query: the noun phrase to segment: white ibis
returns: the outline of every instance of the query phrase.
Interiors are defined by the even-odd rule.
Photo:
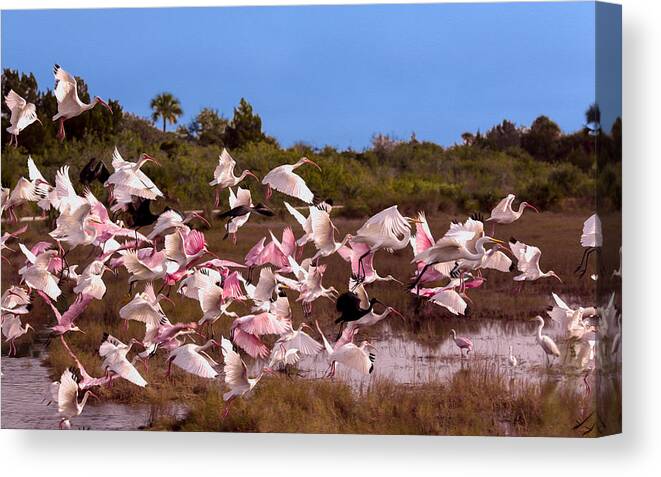
[[[191,374],[208,379],[213,379],[217,377],[219,373],[213,368],[219,364],[205,351],[214,346],[220,346],[216,340],[210,339],[203,345],[198,345],[191,343],[182,345],[169,352],[168,359],[168,366],[167,377],[171,372],[171,365],[173,364]]]
[[[335,346],[331,346],[319,326],[318,322],[315,323],[322,338],[328,357],[331,362],[330,369],[328,377],[334,377],[336,364],[339,363],[354,370],[363,375],[368,375],[373,372],[375,359],[375,353],[376,349],[370,342],[365,340],[358,346],[352,342],[358,331],[358,329],[346,330],[341,339],[336,342]]]
[[[365,277],[365,272],[362,268],[362,262],[370,253],[374,253],[379,250],[384,249],[390,252],[404,248],[409,244],[411,233],[410,224],[417,221],[400,215],[396,204],[384,210],[369,218],[351,239],[349,243],[364,243],[370,248],[362,255],[358,258],[359,268],[358,281],[363,281]]]
[[[509,245],[512,252],[517,259],[517,268],[521,273],[513,278],[521,283],[521,287],[525,281],[534,281],[541,278],[553,277],[562,283],[562,279],[553,271],[542,272],[539,264],[541,256],[541,250],[536,247],[527,245],[511,237]]]
[[[533,320],[537,321],[538,325],[536,338],[537,342],[545,353],[547,363],[547,367],[551,365],[550,356],[554,359],[560,356],[560,352],[558,347],[552,338],[546,335],[541,334],[545,324],[544,320],[541,316],[537,315]]]
[[[603,243],[603,238],[602,225],[599,216],[595,213],[584,222],[582,232],[580,239],[581,246],[585,249],[580,263],[575,270],[579,277],[582,277],[587,271],[589,256],[602,247]]]
[[[284,334],[274,343],[271,353],[269,367],[273,368],[278,364],[289,365],[296,364],[302,356],[313,356],[323,349],[323,346],[303,330],[304,328],[313,329],[303,322],[298,327]]]
[[[215,199],[215,206],[218,207],[220,203],[220,193],[223,189],[236,186],[248,176],[250,176],[257,180],[259,180],[257,176],[254,173],[247,169],[242,172],[239,176],[235,176],[234,173],[236,162],[229,153],[225,147],[223,150],[219,158],[219,162],[215,169],[213,174],[214,178],[209,184],[211,186],[216,186]]]
[[[520,203],[517,212],[513,208],[513,203],[516,197],[514,194],[508,194],[505,198],[501,200],[491,212],[490,217],[485,220],[492,222],[495,227],[495,223],[502,224],[509,224],[519,219],[522,215],[525,209],[530,208],[539,214],[539,210],[532,205],[525,201]]]
[[[106,271],[110,271],[103,261],[97,260],[93,260],[77,278],[77,283],[73,290],[75,294],[88,295],[98,300],[102,299],[106,292],[106,286],[103,280],[103,275]]]
[[[304,156],[294,164],[287,164],[275,167],[262,179],[262,184],[266,186],[266,201],[272,196],[272,189],[287,195],[297,198],[302,201],[309,204],[313,203],[314,195],[301,177],[293,172],[295,170],[305,164],[310,164],[316,167],[321,171],[321,167],[317,164]]]
[[[5,98],[5,103],[11,112],[10,119],[10,126],[5,129],[10,135],[10,141],[9,145],[13,145],[18,148],[18,136],[20,132],[35,121],[41,123],[37,115],[35,105],[28,102],[11,89]]]
[[[62,374],[59,382],[55,382],[51,384],[50,389],[53,398],[58,404],[58,411],[62,417],[59,424],[60,429],[66,428],[71,429],[70,419],[79,416],[82,412],[90,396],[98,398],[92,391],[87,390],[83,396],[82,400],[78,401],[79,385],[70,369],[66,369]]]
[[[103,100],[96,95],[90,104],[82,102],[78,97],[77,82],[74,76],[64,70],[56,63],[54,67],[55,85],[54,93],[57,100],[58,109],[58,113],[52,117],[53,121],[59,120],[59,130],[56,137],[62,141],[65,137],[64,121],[78,116],[84,112],[92,109],[98,104],[100,104],[112,113],[111,107]]]
[[[171,234],[187,225],[190,222],[195,219],[201,220],[203,222],[208,226],[210,226],[209,222],[201,215],[196,212],[192,212],[188,213],[184,216],[180,213],[173,209],[168,209],[159,215],[152,230],[147,237],[149,240],[153,240],[158,237],[162,237]]]
[[[112,372],[118,375],[124,379],[140,387],[145,387],[147,384],[146,380],[142,377],[132,363],[128,361],[127,356],[133,345],[140,342],[132,337],[127,345],[111,335],[104,332],[103,341],[99,349],[99,355],[104,358],[102,367],[107,373]]]
[[[335,242],[335,230],[338,230],[331,221],[329,214],[327,212],[314,207],[310,207],[310,215],[312,230],[312,236],[317,252],[312,258],[313,262],[322,257],[327,257],[337,252],[340,248],[345,246],[348,241],[352,238],[352,234],[346,234],[341,242]]]
[[[124,210],[132,201],[133,196],[149,200],[155,200],[164,195],[153,182],[141,169],[148,162],[152,162],[159,165],[158,161],[149,155],[144,153],[142,154],[137,162],[131,162],[123,159],[117,148],[115,148],[113,153],[112,164],[114,171],[109,177],[104,185],[112,188],[112,196],[116,203],[112,210]]]
[[[230,390],[222,395],[227,404],[222,417],[226,417],[229,412],[230,405],[233,399],[237,397],[243,396],[252,390],[259,382],[265,373],[272,373],[270,368],[264,367],[257,376],[252,378],[248,377],[248,370],[246,365],[238,353],[234,350],[231,342],[223,337],[221,340],[221,347],[224,360],[224,379]]]
[[[59,259],[57,251],[52,250],[48,250],[36,255],[26,248],[23,244],[19,244],[20,249],[27,259],[27,264],[18,271],[22,279],[29,288],[40,291],[44,293],[53,300],[57,300],[62,292],[58,285],[58,281],[50,270],[52,270],[51,261]]]

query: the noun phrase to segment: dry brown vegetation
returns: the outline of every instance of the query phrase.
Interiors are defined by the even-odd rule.
[[[284,377],[263,379],[249,399],[237,400],[229,416],[221,420],[223,386],[175,371],[172,383],[165,379],[164,352],[149,362],[149,369],[138,366],[149,385],[145,390],[119,380],[110,388],[100,390],[104,397],[121,402],[151,404],[155,410],[154,428],[199,431],[305,432],[406,434],[579,435],[571,426],[580,417],[579,406],[566,406],[567,402],[579,403],[585,398],[566,388],[519,382],[512,383],[494,366],[478,364],[458,373],[450,381],[411,386],[375,379],[367,389],[353,390],[345,383]],[[396,282],[369,286],[371,295],[400,310],[406,317],[405,322],[391,321],[392,331],[419,341],[432,343],[447,336],[445,329],[452,320],[465,319],[478,323],[483,319],[522,320],[543,312],[549,304],[551,291],[588,302],[594,302],[595,283],[587,278],[579,279],[572,273],[581,258],[582,250],[578,242],[583,221],[590,213],[573,214],[527,214],[517,224],[497,227],[495,236],[506,241],[511,236],[542,249],[542,269],[553,269],[563,278],[564,284],[549,278],[528,284],[520,294],[512,293],[512,274],[488,272],[485,287],[470,292],[473,303],[468,318],[456,318],[437,306],[424,304],[416,315],[416,298]],[[125,341],[144,334],[142,325],[132,322],[127,330],[118,318],[118,310],[129,301],[126,272],[122,270],[117,277],[107,274],[108,293],[102,302],[94,302],[78,321],[87,334],[69,333],[65,338],[92,375],[102,375],[97,351],[104,330]],[[279,236],[283,228],[283,217],[299,235],[301,229],[288,217],[282,215],[273,220],[256,220],[240,230],[238,245],[223,240],[219,223],[205,233],[210,249],[223,258],[240,260],[258,239],[270,230]],[[412,276],[411,250],[407,248],[392,255],[379,251],[374,263],[381,275],[392,274],[406,283]],[[175,306],[163,303],[170,321],[196,321],[202,316],[197,302],[177,297],[172,290]],[[336,256],[331,259],[323,283],[343,291],[347,285],[350,267]],[[49,344],[47,361],[54,378],[74,363],[56,338]],[[313,316],[328,334],[336,329],[334,304],[328,300],[315,302]],[[23,263],[22,254],[10,254],[11,265],[2,266],[2,289],[18,281],[17,271]],[[174,402],[184,403],[191,411],[185,420],[177,421],[156,411]],[[53,323],[54,319],[37,296],[31,318],[33,324],[44,326]],[[438,238],[445,232],[451,219],[464,217],[428,214],[433,234]],[[21,239],[29,245],[46,232],[45,223],[35,223]],[[336,223],[342,234],[356,230],[363,221],[338,219]],[[88,263],[90,250],[76,250],[70,255],[71,263],[81,263],[80,270]],[[19,340],[19,355],[29,352],[35,335],[31,333]],[[214,335],[229,334],[229,320],[222,320],[215,324]],[[73,299],[68,284],[58,306],[62,311]],[[290,294],[297,324],[302,318],[302,312]],[[248,312],[239,304],[237,312]]]

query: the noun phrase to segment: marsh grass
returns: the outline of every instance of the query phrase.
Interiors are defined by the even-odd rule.
[[[221,421],[223,387],[216,381],[202,380],[174,368],[172,381],[165,380],[165,352],[150,360],[148,370],[141,362],[137,366],[149,384],[145,390],[118,379],[111,387],[100,390],[104,398],[128,404],[146,404],[153,407],[154,429],[174,429],[198,431],[303,432],[402,434],[512,435],[577,435],[570,425],[578,416],[575,408],[565,404],[582,398],[568,388],[521,382],[511,383],[495,366],[485,363],[455,374],[451,380],[411,386],[377,378],[366,388],[355,390],[345,383],[284,377],[263,379],[249,399],[237,399],[229,416]],[[511,236],[542,248],[542,270],[554,269],[563,279],[564,284],[550,278],[527,284],[521,293],[512,293],[512,275],[488,270],[486,285],[471,292],[471,312],[466,318],[457,318],[435,305],[423,304],[416,313],[417,299],[401,285],[393,282],[369,285],[369,293],[406,315],[406,321],[390,320],[391,332],[430,345],[448,337],[438,334],[457,319],[478,323],[483,319],[523,320],[546,311],[552,290],[572,302],[593,303],[596,285],[588,278],[578,279],[573,273],[583,251],[578,243],[583,222],[589,212],[572,214],[527,214],[517,224],[496,227],[496,237],[506,240]],[[144,326],[132,322],[126,330],[118,315],[118,310],[132,298],[128,293],[126,272],[122,269],[117,276],[105,274],[108,290],[104,300],[93,302],[77,322],[87,333],[68,333],[66,340],[92,376],[103,375],[98,349],[103,333],[107,332],[126,342],[132,337],[143,337]],[[289,217],[281,214],[273,220],[256,218],[240,230],[238,245],[223,239],[222,223],[205,232],[210,250],[223,258],[242,261],[245,254],[269,230],[280,236],[285,223],[291,225],[296,235],[301,235],[300,227]],[[375,258],[375,265],[382,276],[392,274],[406,284],[412,278],[411,251],[408,247],[391,255],[381,250]],[[171,322],[196,321],[202,316],[197,302],[180,297],[172,290],[175,307],[162,303]],[[346,291],[350,270],[348,265],[335,255],[329,259],[323,285]],[[57,338],[48,345],[47,364],[54,379],[73,363]],[[314,305],[312,321],[317,319],[328,336],[334,336],[336,312],[330,300],[318,300]],[[9,253],[10,265],[2,264],[2,289],[19,281],[17,273],[24,260],[21,253]],[[51,326],[55,321],[50,311],[37,296],[34,300],[30,321],[37,328]],[[433,234],[437,239],[446,231],[451,219],[466,217],[427,213]],[[33,223],[20,240],[29,245],[43,237],[47,230],[44,223]],[[182,403],[190,409],[189,416],[180,422],[164,411],[169,403]],[[335,223],[341,232],[336,240],[361,226],[363,220],[337,219]],[[79,273],[89,262],[90,249],[71,251],[69,263],[79,263]],[[31,333],[18,340],[19,355],[30,353],[37,334]],[[70,284],[62,284],[63,294],[57,305],[63,312],[74,299]],[[216,337],[229,334],[230,320],[219,320],[212,331]],[[289,291],[296,325],[303,319],[302,311]],[[247,305],[237,304],[235,310],[240,314],[249,312]],[[302,256],[310,256],[312,249],[309,244]],[[142,290],[142,284],[138,284],[131,294]],[[587,276],[595,270],[591,263]]]

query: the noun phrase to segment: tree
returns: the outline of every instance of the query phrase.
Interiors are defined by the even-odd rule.
[[[536,159],[550,162],[557,159],[557,154],[558,140],[562,137],[562,132],[559,126],[546,116],[542,115],[535,119],[527,133],[522,138],[522,147]]]
[[[208,108],[203,108],[198,114],[192,122],[189,127],[192,137],[196,139],[200,145],[204,146],[214,144],[224,146],[224,137],[229,121],[220,115],[216,109]]]
[[[166,129],[166,123],[175,124],[179,117],[183,115],[183,111],[179,100],[171,93],[163,92],[154,97],[150,102],[150,106],[153,111],[152,114],[152,120],[157,121],[159,117],[162,119],[162,127],[164,133]]]
[[[224,136],[224,144],[231,149],[237,149],[251,142],[257,142],[268,139],[266,135],[262,132],[262,122],[260,116],[254,113],[252,105],[244,98],[241,98],[239,105],[234,108],[233,118],[230,124],[226,128]]]
[[[506,150],[507,148],[519,146],[521,142],[521,132],[515,125],[515,124],[507,120],[503,120],[501,124],[495,126],[486,133],[486,137],[487,145],[493,149],[498,150]]]

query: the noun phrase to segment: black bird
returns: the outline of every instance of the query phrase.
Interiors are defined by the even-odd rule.
[[[93,157],[82,169],[79,176],[80,182],[87,185],[91,184],[94,180],[98,180],[102,185],[106,182],[110,175],[110,171],[109,170],[103,161]]]
[[[240,205],[217,215],[218,218],[223,219],[227,219],[225,226],[226,231],[228,231],[230,221],[235,218],[247,215],[252,212],[257,213],[261,215],[270,217],[274,216],[274,212],[264,204],[260,202],[253,206]],[[229,232],[227,232],[223,238],[224,239],[228,238]]]
[[[127,212],[131,217],[131,226],[135,229],[153,224],[157,220],[159,216],[152,213],[150,207],[151,200],[141,199],[140,200],[137,206],[133,203],[129,205]]]
[[[344,324],[358,320],[367,314],[371,312],[376,303],[382,303],[377,299],[372,297],[369,301],[369,306],[365,309],[361,307],[361,299],[355,292],[347,291],[339,296],[336,301],[336,310],[342,314],[335,320],[335,324],[340,324],[340,329],[338,335],[338,340],[341,334]]]

